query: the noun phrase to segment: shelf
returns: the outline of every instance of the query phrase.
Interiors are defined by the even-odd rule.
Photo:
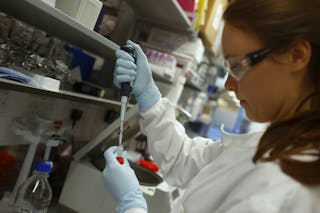
[[[77,101],[92,104],[96,104],[106,106],[121,106],[120,102],[92,96],[82,94],[63,90],[61,90],[58,92],[48,90],[34,87],[32,86],[16,82],[4,79],[0,79],[0,89],[10,90],[20,92],[49,97],[68,100],[73,101]],[[128,107],[132,107],[132,105],[128,105]]]
[[[183,10],[177,1],[178,0],[128,0],[127,2],[132,6],[138,16],[146,20],[164,25],[170,26],[181,30],[188,31],[192,31],[191,27],[191,23]]]
[[[39,0],[0,0],[0,11],[5,13],[27,23],[31,25],[39,28],[72,44],[98,55],[104,57],[115,59],[114,52],[115,50],[119,49],[119,46],[101,35],[87,28],[69,16]]]

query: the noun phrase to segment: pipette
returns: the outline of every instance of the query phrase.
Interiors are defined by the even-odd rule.
[[[122,139],[123,141],[123,129],[124,125],[125,115],[126,110],[129,97],[132,90],[131,83],[132,82],[123,82],[125,83],[121,83],[121,89],[120,93],[121,97],[121,103],[120,122],[120,126],[119,141],[118,148],[119,150],[117,159],[120,164],[123,164],[123,160],[124,161],[122,156],[123,148]],[[121,49],[127,52],[134,58],[134,62],[136,63],[136,56],[133,47],[129,45],[125,45],[121,47]]]

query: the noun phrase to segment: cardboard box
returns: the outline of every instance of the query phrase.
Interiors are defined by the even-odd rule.
[[[200,35],[202,38],[204,42],[206,49],[210,51],[214,56],[218,55],[219,49],[219,45],[216,43],[220,37],[219,34],[221,35],[221,31],[223,30],[223,22],[222,17],[223,13],[227,6],[228,2],[227,0],[208,0],[208,7],[206,11],[206,18],[204,26],[202,27],[200,31]]]

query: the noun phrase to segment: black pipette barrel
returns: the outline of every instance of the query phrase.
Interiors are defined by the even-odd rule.
[[[132,90],[131,83],[129,82],[124,82],[122,83],[121,84],[121,88],[120,95],[123,96],[129,96]],[[134,58],[134,62],[136,63],[136,55],[133,47],[129,45],[125,45],[121,47],[121,50],[123,50],[127,52]]]

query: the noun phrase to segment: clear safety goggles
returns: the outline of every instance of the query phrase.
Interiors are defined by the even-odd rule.
[[[243,59],[238,62],[236,61],[239,61],[238,58],[229,59],[224,61],[225,69],[232,77],[238,81],[242,78],[245,72],[251,67],[259,63],[265,59],[268,54],[272,52],[273,51],[269,48],[264,48],[253,52],[247,53]]]

